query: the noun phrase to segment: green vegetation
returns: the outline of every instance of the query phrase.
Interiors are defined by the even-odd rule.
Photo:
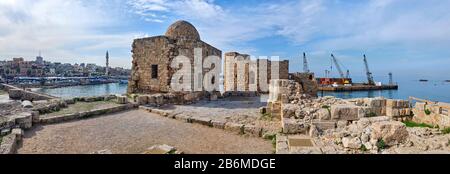
[[[364,152],[368,151],[368,150],[364,144],[362,146],[361,144],[360,150]]]
[[[267,113],[267,112],[263,114],[262,115],[260,118],[260,120],[272,121],[273,119],[272,115],[270,114],[272,113]]]
[[[435,128],[435,126],[423,123],[418,123],[411,121],[404,121],[403,123],[408,127],[415,127],[430,128]]]
[[[450,127],[448,128],[443,129],[440,131],[444,134],[449,134],[450,132]],[[450,144],[450,139],[449,142]]]
[[[271,140],[271,142],[274,148],[276,148],[276,134],[267,134],[262,138],[269,140]]]
[[[428,109],[424,109],[426,110],[424,111],[426,115],[430,115],[431,113],[432,112]]]
[[[375,117],[378,115],[376,113],[372,112],[368,113],[367,112],[366,117]]]
[[[330,109],[330,106],[326,105],[323,105],[322,108],[325,109]]]
[[[173,149],[166,154],[176,154],[176,150]]]
[[[387,147],[383,139],[379,139],[376,144],[376,145],[378,148],[379,149],[385,149]]]
[[[111,101],[98,101],[96,102],[78,102],[74,104],[68,106],[67,108],[63,108],[56,112],[48,113],[50,114],[43,115],[44,117],[49,116],[58,116],[63,115],[76,113],[90,111],[96,109],[103,109],[116,106],[119,106],[119,104],[117,104]]]

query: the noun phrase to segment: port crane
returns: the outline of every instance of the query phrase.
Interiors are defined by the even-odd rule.
[[[366,73],[368,81],[368,85],[375,85],[372,74],[369,69],[368,63],[367,60],[365,53],[363,56],[364,57],[364,61],[365,65]]]
[[[344,73],[341,68],[341,66],[340,66],[338,61],[333,54],[331,54],[332,60],[335,65],[337,70],[338,70],[340,76],[344,82],[342,83],[347,84],[351,83],[347,80],[345,79],[349,79],[350,72],[348,69],[345,76]]]
[[[341,78],[344,79],[346,78],[337,60],[333,54],[331,54],[332,60],[336,67],[336,68],[338,71]]]
[[[305,73],[309,73],[310,71],[308,66],[307,57],[306,59],[306,54],[307,53],[303,52],[303,70]]]

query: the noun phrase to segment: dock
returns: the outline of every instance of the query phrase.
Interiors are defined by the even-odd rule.
[[[335,87],[331,86],[319,86],[319,91],[337,91],[335,92],[342,91],[361,91],[380,90],[396,90],[398,89],[398,85],[383,85],[379,86],[369,85],[354,85],[352,86],[339,86]]]

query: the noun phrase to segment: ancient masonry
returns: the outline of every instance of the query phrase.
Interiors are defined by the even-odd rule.
[[[176,69],[171,68],[171,61],[177,56],[182,55],[189,58],[193,70],[194,64],[194,48],[202,48],[202,56],[204,61],[206,57],[213,55],[221,58],[222,51],[200,40],[200,35],[193,25],[185,21],[177,21],[168,28],[164,36],[158,36],[138,39],[134,40],[132,47],[133,58],[132,65],[132,71],[131,78],[129,82],[128,91],[129,94],[144,94],[167,93],[174,92],[170,86],[171,81]],[[209,69],[203,68],[203,75],[209,71]],[[194,84],[191,84],[194,90]],[[193,74],[191,79],[194,79]]]
[[[268,85],[263,86],[262,83],[268,84],[272,78],[272,73],[278,73],[278,79],[289,79],[289,60],[279,61],[270,61],[266,59],[260,59],[251,61],[250,56],[246,54],[241,54],[237,52],[229,52],[225,53],[224,68],[224,88],[225,92],[234,91],[244,92],[248,92],[255,91],[254,88],[258,92],[267,93],[269,92]],[[272,72],[272,65],[278,65],[278,69],[274,69]]]

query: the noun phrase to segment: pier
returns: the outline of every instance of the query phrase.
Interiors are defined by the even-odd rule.
[[[398,85],[383,85],[379,86],[369,85],[354,85],[352,86],[321,86],[317,89],[319,89],[319,91],[360,91],[377,90],[396,90],[398,89]]]

